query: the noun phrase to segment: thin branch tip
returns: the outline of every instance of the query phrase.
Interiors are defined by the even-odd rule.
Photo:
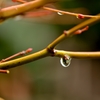
[[[11,72],[8,70],[4,70],[0,69],[0,73],[9,74]]]

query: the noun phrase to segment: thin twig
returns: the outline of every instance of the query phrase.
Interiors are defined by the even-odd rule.
[[[66,14],[76,16],[78,18],[82,19],[86,17],[87,18],[95,18],[99,16],[95,16],[82,14],[69,12],[56,9],[43,6],[45,7],[42,7],[46,10],[49,10],[55,12],[63,14],[61,15]]]
[[[28,48],[27,50],[19,52],[11,56],[1,60],[0,63],[5,62],[14,58],[20,56],[24,55],[32,51],[32,48]]]
[[[0,69],[0,73],[9,74],[9,70],[4,70]]]
[[[100,14],[96,15],[99,17],[92,18],[85,21],[78,25],[77,25],[74,27],[66,31],[64,31],[62,35],[61,35],[50,44],[49,43],[48,48],[51,48],[52,49],[63,40],[67,37],[68,37],[73,34],[74,34],[74,32],[82,28],[95,22],[99,20],[100,20]]]
[[[50,55],[50,53],[48,53],[47,49],[46,49],[39,51],[35,53],[22,57],[12,60],[6,62],[0,63],[0,69],[7,69],[11,68],[25,64],[39,59],[42,58],[46,57]]]

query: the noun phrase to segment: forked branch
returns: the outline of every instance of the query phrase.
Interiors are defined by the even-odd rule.
[[[95,16],[92,16],[94,17],[85,15],[83,16],[88,17],[93,17],[72,28],[66,31],[64,31],[62,35],[61,35],[51,43],[44,49],[35,53],[22,57],[12,60],[4,62],[1,62],[0,65],[0,69],[5,69],[3,70],[15,67],[21,65],[37,60],[45,57],[51,56],[60,57],[64,57],[65,54],[66,56],[66,54],[72,57],[77,58],[93,58],[100,57],[100,52],[73,52],[61,50],[57,50],[55,49],[56,45],[57,45],[67,37],[69,37],[71,35],[79,34],[87,30],[88,29],[88,25],[89,25],[95,22],[100,20],[100,14],[99,14]],[[2,9],[0,13],[0,18],[2,19],[6,19],[10,17],[14,16],[23,12],[30,10],[34,8],[40,7],[47,3],[53,2],[53,0],[49,1],[50,0],[37,0],[30,2],[19,5],[6,8]],[[57,9],[56,11],[58,11]],[[63,13],[65,13],[64,11]]]

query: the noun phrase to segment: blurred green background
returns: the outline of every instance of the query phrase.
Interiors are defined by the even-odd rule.
[[[4,98],[6,100],[100,100],[100,72],[99,74],[100,66],[100,59],[72,59],[72,61],[71,65],[67,68],[62,67],[59,61],[59,58],[54,57],[48,57],[33,62],[28,64],[11,69],[10,70],[10,75],[0,74],[1,81],[0,79],[0,97]],[[44,48],[55,39],[60,35],[62,34],[64,30],[67,30],[80,23],[84,21],[84,20],[77,19],[75,16],[65,15],[60,16],[56,13],[52,13],[52,14],[44,16],[32,17],[18,16],[13,18],[6,21],[0,25],[0,59],[3,59],[18,52],[25,50],[30,47],[33,48],[33,53],[40,50]],[[74,51],[99,51],[100,49],[100,24],[96,22],[96,24],[91,25],[88,31],[87,31],[82,34],[71,37],[68,38],[60,43],[57,47],[57,49],[67,50]],[[68,11],[81,13],[86,14],[90,14],[95,15],[99,13],[100,4],[100,0],[93,1],[89,0],[62,0],[55,4],[51,4],[52,6],[53,7],[59,9]],[[10,6],[16,4],[11,1],[3,1],[4,5]]]

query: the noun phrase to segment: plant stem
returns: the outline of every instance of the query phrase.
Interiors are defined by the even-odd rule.
[[[7,69],[15,67],[21,65],[31,62],[37,60],[41,58],[43,58],[50,55],[47,50],[48,49],[44,49],[40,51],[26,56],[13,60],[8,61],[6,62],[0,63],[0,69]]]
[[[5,62],[0,63],[0,69],[7,69],[15,67],[21,65],[37,60],[41,58],[47,57],[48,56],[52,56],[53,53],[53,56],[58,56],[56,57],[60,56],[59,57],[66,55],[64,54],[67,54],[72,57],[77,58],[89,58],[100,57],[100,52],[72,52],[60,50],[54,50],[54,48],[54,47],[67,37],[74,34],[74,32],[80,29],[97,21],[100,20],[100,14],[96,15],[96,17],[94,17],[90,19],[89,19],[82,23],[72,28],[67,31],[64,31],[62,35],[61,35],[50,44],[47,46],[48,47],[38,52],[31,54],[27,56],[22,57],[14,60],[12,60]],[[10,17],[13,17],[14,16],[22,13],[32,9],[35,8],[40,7],[47,3],[54,2],[53,0],[37,0],[23,4],[19,5],[6,8],[2,9],[1,8],[0,17],[1,18],[0,20],[1,22],[4,18],[4,20]],[[53,50],[55,51],[54,53]]]
[[[75,30],[76,32],[77,30],[82,28],[95,22],[99,20],[100,20],[100,14],[96,15],[99,16],[95,18],[91,18],[85,21],[80,24],[75,26],[75,27],[72,28],[67,31],[64,31],[62,35],[61,35],[50,44],[49,43],[48,48],[51,48],[52,49],[63,40],[67,37],[74,34]]]
[[[100,58],[100,52],[74,52],[61,50],[54,50],[56,51],[55,56],[62,57],[65,55],[68,55],[73,58]]]
[[[80,13],[75,13],[64,11],[52,8],[46,7],[45,6],[43,7],[45,10],[49,10],[55,12],[63,14],[61,15],[65,14],[72,15],[72,16],[76,16],[76,18],[79,14]],[[99,16],[96,16],[88,15],[80,14],[83,15],[84,17],[91,18],[95,18]]]
[[[30,10],[41,7],[46,4],[48,3],[55,2],[55,0],[36,0],[22,4],[14,6],[4,8],[0,10],[0,19],[1,21],[9,18],[23,13]]]

